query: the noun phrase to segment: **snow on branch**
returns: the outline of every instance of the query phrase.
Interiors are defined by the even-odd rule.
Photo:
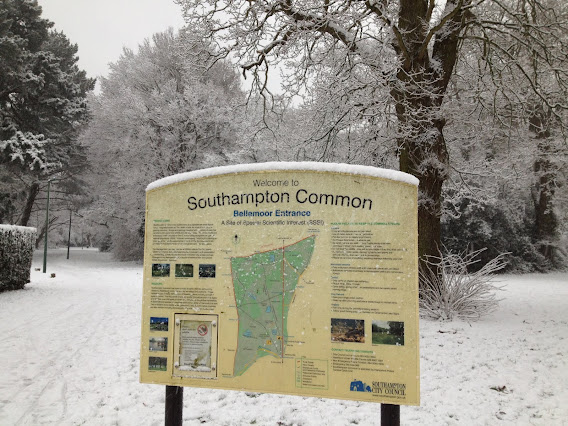
[[[357,45],[355,39],[348,30],[342,27],[336,22],[331,21],[328,17],[304,12],[297,9],[292,6],[291,0],[286,0],[280,3],[283,5],[281,11],[295,20],[307,28],[326,33],[330,35],[335,39],[340,40],[349,50],[353,51],[357,50]]]
[[[17,131],[11,138],[0,142],[0,160],[8,162],[19,163],[21,166],[29,168],[31,170],[45,170],[48,166],[46,162],[46,154],[43,146],[50,141],[45,138],[43,134],[34,134],[30,132],[25,132]]]

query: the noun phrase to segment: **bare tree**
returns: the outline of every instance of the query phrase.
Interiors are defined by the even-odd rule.
[[[510,87],[503,87],[513,79],[523,79],[531,91],[559,117],[566,108],[567,77],[566,56],[566,5],[558,0],[448,0],[444,3],[433,0],[365,0],[359,1],[319,0],[176,0],[183,8],[188,27],[199,37],[205,37],[217,43],[218,58],[231,57],[239,63],[245,75],[252,75],[253,85],[270,103],[272,99],[267,83],[271,68],[280,64],[285,74],[284,86],[288,94],[309,97],[316,82],[326,86],[343,109],[337,120],[328,120],[327,124],[337,127],[344,116],[378,128],[396,120],[396,149],[400,170],[420,178],[419,215],[419,255],[438,256],[440,244],[440,219],[442,208],[442,187],[449,174],[449,159],[444,132],[446,121],[442,106],[460,54],[465,53],[477,58],[479,75],[490,75],[495,86],[504,89],[495,93],[497,97],[508,97],[511,102],[515,100]],[[540,71],[550,74],[546,85],[539,84],[537,76],[526,70],[531,61],[538,61]]]

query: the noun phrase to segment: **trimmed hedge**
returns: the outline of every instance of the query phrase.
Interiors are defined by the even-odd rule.
[[[8,290],[23,289],[24,285],[30,282],[30,274],[35,241],[37,230],[34,228],[11,225],[0,225],[0,292]]]

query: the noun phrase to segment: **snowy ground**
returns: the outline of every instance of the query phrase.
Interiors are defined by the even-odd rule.
[[[31,283],[23,290],[0,294],[0,425],[163,425],[164,386],[138,384],[138,376],[142,273],[141,265],[113,262],[107,254],[81,249],[72,251],[70,260],[65,259],[65,249],[49,252],[47,274],[33,271]],[[421,321],[421,407],[401,407],[401,423],[405,425],[525,425],[568,425],[568,274],[503,276],[500,282],[506,286],[499,310],[477,323]],[[215,425],[378,425],[380,406],[376,404],[263,394],[184,388],[184,425],[210,424]],[[33,268],[41,268],[41,253],[37,253]]]

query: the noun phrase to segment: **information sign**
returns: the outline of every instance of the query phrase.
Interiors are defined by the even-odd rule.
[[[141,381],[145,383],[230,389],[413,405],[419,405],[418,294],[417,259],[417,180],[407,174],[368,167],[315,163],[269,163],[209,169],[175,176],[152,183],[147,191],[141,357]]]

